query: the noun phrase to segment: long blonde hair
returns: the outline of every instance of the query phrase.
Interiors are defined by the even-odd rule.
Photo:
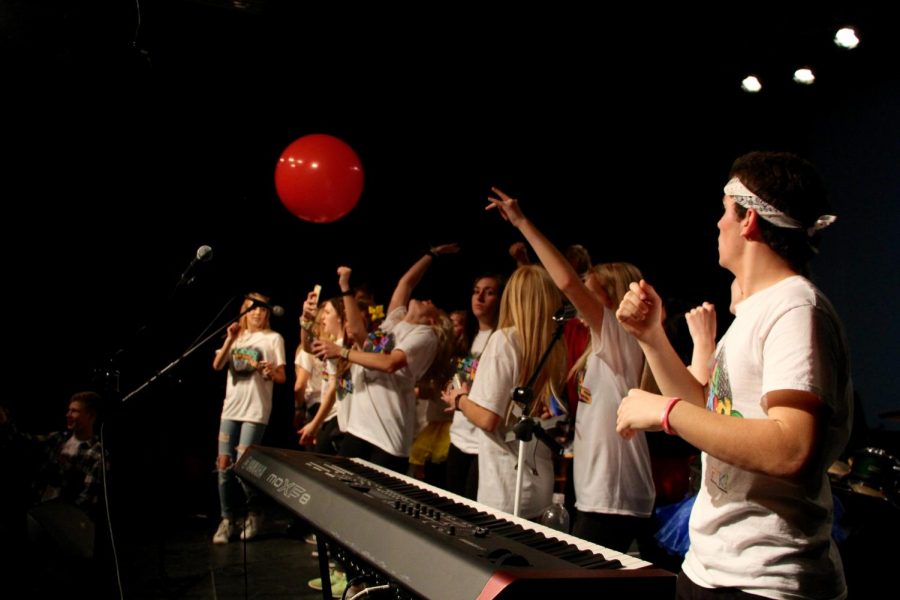
[[[270,304],[270,298],[262,294],[255,292],[251,292],[246,295],[239,312],[243,313],[239,321],[241,331],[239,335],[242,335],[249,330],[248,322],[249,318],[249,311],[254,301],[258,301],[264,304],[265,314],[264,324],[261,330],[270,330],[270,310],[268,307]]]
[[[631,263],[623,262],[613,262],[596,265],[590,268],[596,276],[613,306],[610,310],[615,311],[628,291],[630,283],[640,281],[643,277],[639,269]],[[572,377],[583,368],[591,351],[590,341],[584,352],[569,372],[568,378]]]
[[[501,298],[500,313],[498,327],[502,329],[512,327],[516,330],[522,342],[522,354],[517,385],[524,386],[535,372],[541,358],[551,341],[556,325],[552,318],[562,303],[561,294],[544,268],[528,264],[517,269],[507,282]],[[556,343],[533,386],[535,402],[531,405],[531,416],[540,415],[545,407],[549,408],[551,394],[559,398],[558,392],[566,375],[566,352],[564,344]]]

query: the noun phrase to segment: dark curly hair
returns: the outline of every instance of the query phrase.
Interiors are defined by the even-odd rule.
[[[791,153],[781,152],[751,152],[736,159],[731,168],[729,177],[736,177],[749,189],[766,202],[802,224],[800,229],[777,227],[763,219],[759,219],[759,228],[764,242],[789,263],[796,272],[805,273],[809,262],[816,253],[819,242],[818,232],[810,236],[806,229],[812,227],[819,217],[831,211],[823,180],[814,166],[808,161]],[[735,211],[740,220],[744,217],[747,209],[736,204]]]

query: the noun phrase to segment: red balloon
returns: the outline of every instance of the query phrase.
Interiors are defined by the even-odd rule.
[[[316,223],[324,223],[336,221],[350,212],[358,201],[363,188],[364,176],[360,160],[352,148],[340,139],[324,134],[313,134],[301,137],[290,144],[282,153],[275,170],[275,185],[278,196],[287,209],[299,218]]]

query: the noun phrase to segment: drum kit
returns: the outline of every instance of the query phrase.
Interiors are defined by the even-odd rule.
[[[846,455],[848,460],[834,462],[828,470],[835,502],[833,535],[838,545],[851,598],[879,597],[893,585],[893,575],[896,571],[896,555],[883,551],[885,540],[900,539],[900,465],[898,445],[893,431],[880,430],[866,435],[867,444]],[[878,416],[900,421],[900,411],[889,416],[884,413]]]
[[[891,504],[896,508],[900,509],[900,461],[883,449],[872,447],[866,447],[857,450],[853,453],[848,462],[838,461],[832,464],[828,471],[833,488],[884,500]]]
[[[837,460],[829,467],[828,472],[833,490],[841,496],[852,495],[859,495],[880,500],[900,511],[900,460],[885,449],[873,446],[867,446],[853,451],[846,462]],[[891,411],[879,414],[882,420],[900,421],[900,411]]]

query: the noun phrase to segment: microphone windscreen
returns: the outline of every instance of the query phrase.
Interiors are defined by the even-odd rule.
[[[199,260],[204,261],[208,261],[212,259],[213,249],[208,245],[204,245],[197,249],[196,258]]]
[[[282,307],[278,305],[273,305],[271,308],[271,312],[274,316],[279,317],[283,316],[285,311],[284,311],[283,307]]]

